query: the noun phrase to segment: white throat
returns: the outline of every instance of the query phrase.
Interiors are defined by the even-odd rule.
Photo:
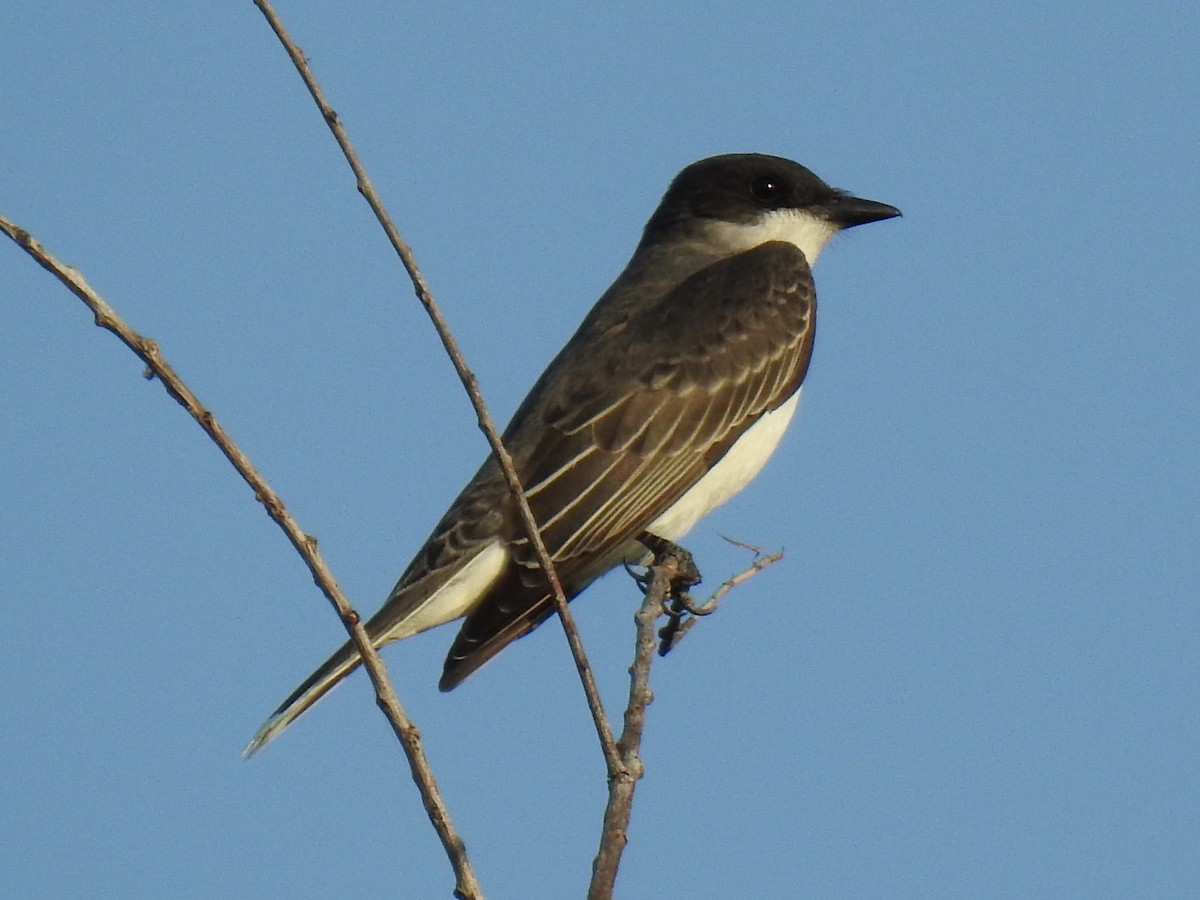
[[[746,251],[768,241],[783,241],[793,244],[803,252],[810,266],[814,265],[817,258],[826,243],[838,230],[836,226],[824,219],[796,209],[781,209],[767,212],[756,221],[748,224],[718,223],[711,226],[716,239],[738,252]]]

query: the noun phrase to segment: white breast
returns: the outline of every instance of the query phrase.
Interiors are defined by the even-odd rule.
[[[775,450],[798,405],[800,393],[799,388],[782,406],[764,415],[740,437],[721,460],[668,510],[647,528],[653,534],[674,541],[681,538],[705,515],[728,500],[743,489],[758,473]]]

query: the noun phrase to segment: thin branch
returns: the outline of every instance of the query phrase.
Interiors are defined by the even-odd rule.
[[[288,53],[356,177],[358,189],[371,208],[410,277],[417,298],[427,312],[476,412],[478,424],[497,458],[519,510],[524,528],[551,589],[557,612],[568,641],[601,745],[610,778],[620,773],[620,764],[611,729],[604,713],[600,695],[564,592],[525,496],[513,464],[482,398],[476,377],[469,369],[417,265],[412,251],[400,235],[372,185],[335,111],[329,104],[310,69],[303,53],[290,37],[268,0],[254,0]]]
[[[645,721],[645,712],[653,697],[649,684],[650,669],[655,646],[655,622],[662,612],[680,564],[674,555],[666,555],[655,561],[643,602],[635,615],[636,639],[634,662],[629,669],[631,680],[628,704],[625,713],[623,731],[618,743],[622,767],[620,774],[609,779],[609,794],[604,816],[599,850],[593,864],[593,873],[587,900],[610,900],[623,851],[628,843],[627,833],[637,781],[644,775],[644,769],[640,757],[640,747]]]
[[[686,594],[685,588],[700,581],[690,553],[678,545],[644,533],[639,539],[655,553],[655,560],[647,576],[633,575],[645,592],[644,600],[635,616],[636,640],[634,661],[630,668],[631,684],[623,731],[617,743],[623,768],[621,775],[609,779],[609,796],[605,811],[599,850],[593,864],[593,875],[587,900],[611,900],[623,851],[627,843],[627,832],[636,785],[645,772],[640,753],[646,708],[654,698],[648,684],[655,645],[655,621],[665,613],[672,618],[659,634],[667,650],[687,631],[697,615],[706,615],[715,611],[720,600],[731,590],[781,558],[782,551],[765,556],[759,548],[726,538],[736,546],[755,551],[756,557],[751,566],[723,583],[703,606],[697,607]],[[693,614],[680,626],[685,611]]]
[[[698,618],[709,615],[716,611],[722,599],[734,588],[783,558],[783,550],[767,554],[760,548],[726,537],[726,541],[741,548],[753,551],[756,555],[748,568],[724,581],[703,604],[697,605],[685,594],[674,597],[668,615],[670,620],[659,632],[660,639],[659,656],[665,656],[677,645],[694,625]]]
[[[96,324],[115,335],[140,358],[173,398],[191,415],[244,479],[273,521],[282,529],[311,572],[315,582],[335,608],[360,655],[376,692],[377,702],[402,745],[427,814],[439,836],[457,876],[455,895],[462,900],[481,900],[483,894],[470,867],[463,842],[454,827],[419,740],[419,731],[405,714],[390,683],[384,665],[360,621],[359,615],[350,605],[318,551],[316,538],[305,533],[287,510],[282,501],[214,417],[167,362],[156,342],[139,334],[123,320],[107,302],[94,291],[79,271],[60,262],[26,231],[0,215],[0,229],[93,310]]]

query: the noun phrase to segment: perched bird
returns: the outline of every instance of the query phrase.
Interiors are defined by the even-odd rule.
[[[672,181],[628,264],[534,385],[502,435],[568,599],[575,597],[609,569],[647,554],[637,538],[645,532],[673,541],[681,537],[704,515],[740,491],[767,462],[795,410],[813,347],[816,301],[811,267],[826,242],[840,230],[901,215],[899,209],[833,189],[805,167],[786,159],[754,153],[711,157],[688,166]],[[365,629],[377,647],[465,616],[448,656],[439,687],[450,691],[509,644],[551,617],[555,607],[494,454],[482,466],[451,505]],[[348,642],[298,687],[277,709],[245,748],[248,756],[266,744],[360,664],[359,652]]]

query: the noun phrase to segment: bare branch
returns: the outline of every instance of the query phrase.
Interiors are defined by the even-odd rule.
[[[726,537],[726,541],[741,548],[753,551],[756,555],[751,564],[747,569],[729,578],[719,586],[705,603],[698,605],[685,593],[675,595],[667,612],[669,620],[659,633],[660,640],[659,655],[664,657],[676,646],[693,626],[698,618],[709,615],[716,611],[721,600],[734,588],[784,557],[783,551],[767,554],[757,547]]]
[[[547,580],[582,683],[611,779],[619,772],[620,763],[610,726],[604,713],[600,696],[566,597],[525,496],[510,455],[504,446],[479,390],[476,377],[469,369],[417,265],[412,251],[400,235],[372,185],[335,111],[329,104],[309,67],[302,51],[291,39],[279,18],[267,0],[254,0],[288,53],[356,177],[358,189],[368,203],[409,275],[417,298],[427,312],[476,412],[478,424],[497,458],[519,510],[524,528]]]
[[[333,605],[359,652],[377,694],[377,702],[402,745],[428,817],[436,829],[457,876],[455,895],[462,900],[481,900],[483,895],[467,859],[464,843],[454,827],[419,740],[419,731],[403,711],[383,664],[360,621],[359,615],[350,605],[318,551],[316,538],[303,532],[282,501],[214,417],[167,362],[156,342],[139,334],[122,319],[108,303],[93,290],[79,271],[60,262],[26,231],[0,215],[0,229],[93,310],[97,325],[115,335],[147,365],[148,371],[205,431],[254,492],[255,496],[304,560],[318,586]]]
[[[654,624],[661,614],[679,568],[679,562],[674,555],[663,555],[653,567],[643,602],[634,617],[637,635],[634,661],[630,668],[631,684],[623,731],[618,743],[622,768],[618,775],[609,779],[609,795],[604,816],[600,846],[593,864],[593,876],[589,887],[588,900],[611,900],[621,858],[627,842],[627,832],[636,785],[644,773],[640,752],[646,709],[653,698],[649,685],[650,670],[655,644]]]
[[[636,784],[645,772],[640,756],[640,746],[644,729],[646,708],[654,698],[648,683],[655,645],[654,625],[659,616],[667,613],[670,622],[658,633],[663,642],[659,655],[664,655],[686,632],[697,617],[714,613],[719,602],[733,588],[783,557],[782,551],[764,556],[761,549],[726,538],[732,544],[756,552],[756,558],[749,568],[725,581],[703,606],[696,606],[686,592],[686,588],[699,582],[699,576],[690,553],[683,548],[650,534],[644,534],[638,539],[655,553],[654,564],[645,576],[629,572],[645,592],[644,600],[635,617],[637,635],[634,662],[630,668],[631,684],[623,731],[617,744],[623,769],[620,775],[609,780],[609,797],[606,807],[599,850],[594,862],[588,900],[611,900],[623,851],[627,843],[627,834]]]

